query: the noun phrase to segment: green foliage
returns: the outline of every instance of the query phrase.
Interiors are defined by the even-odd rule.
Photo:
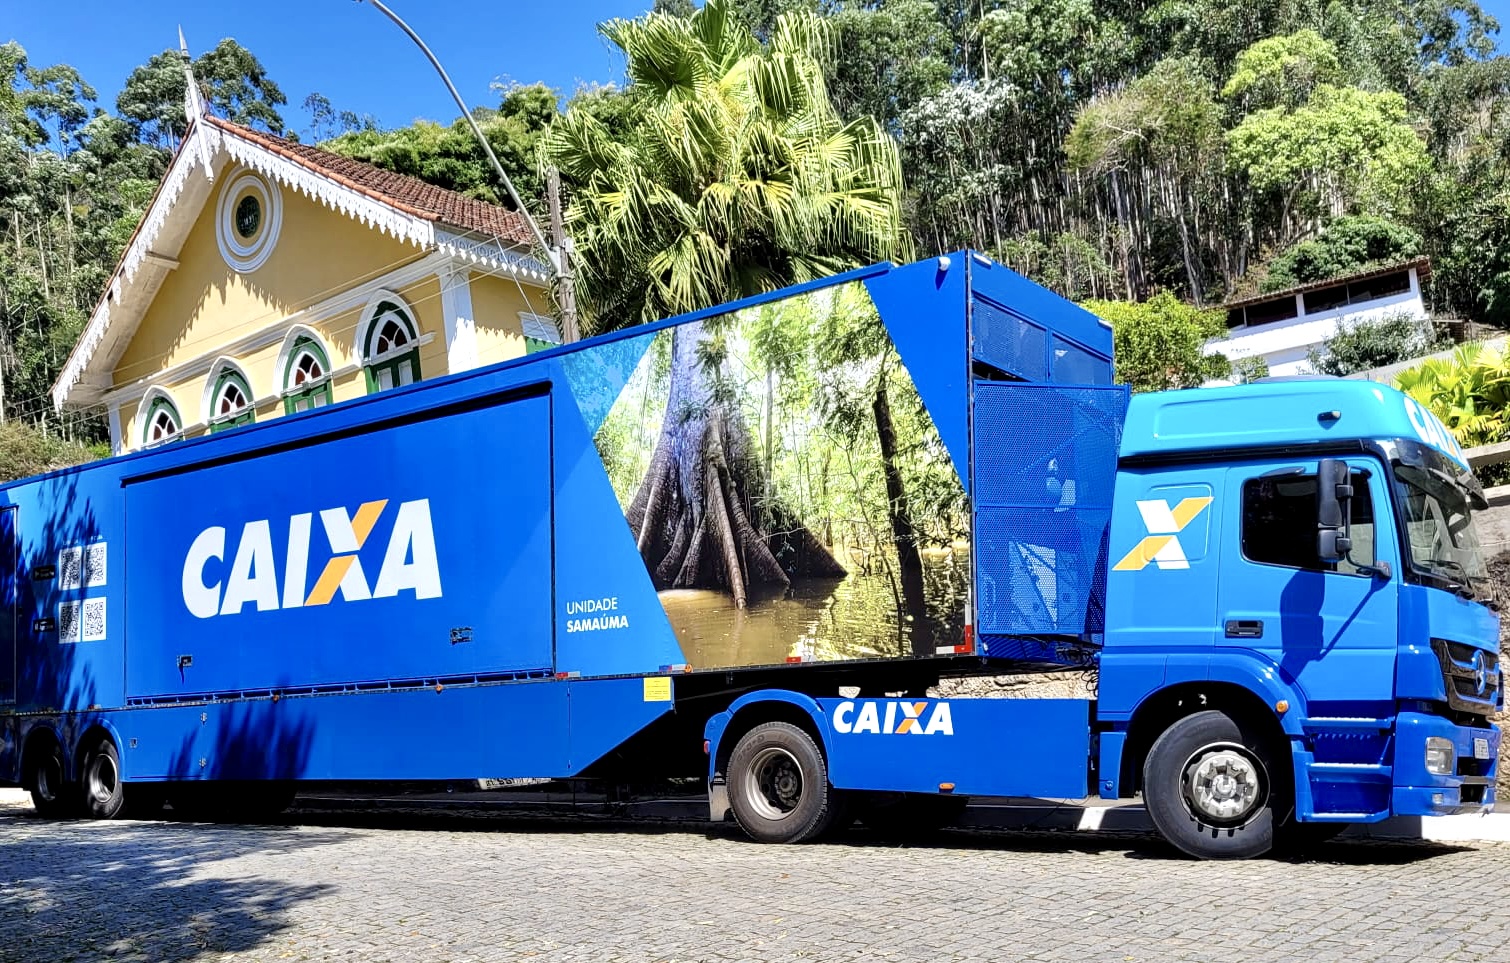
[[[90,445],[73,442],[46,432],[36,425],[15,421],[0,423],[0,484],[46,472],[108,457],[110,452],[107,444],[97,443]]]
[[[1113,326],[1116,381],[1132,386],[1135,392],[1197,387],[1209,380],[1228,378],[1233,367],[1224,355],[1204,353],[1204,346],[1210,340],[1226,333],[1221,313],[1193,308],[1166,291],[1157,294],[1144,303],[1117,301],[1086,301],[1083,306]]]
[[[1300,243],[1272,260],[1261,286],[1262,291],[1277,291],[1303,284],[1342,276],[1374,266],[1401,262],[1422,253],[1423,241],[1420,234],[1408,227],[1382,218],[1367,216],[1340,217],[1328,225],[1316,239]]]
[[[1502,350],[1482,345],[1465,345],[1455,350],[1450,359],[1428,359],[1419,366],[1400,373],[1396,380],[1396,386],[1430,408],[1465,448],[1505,441],[1510,433],[1510,423],[1505,419],[1510,402],[1510,361]]]
[[[688,19],[661,14],[604,23],[600,31],[626,55],[631,111],[628,136],[614,136],[593,112],[569,108],[542,143],[545,160],[558,166],[572,198],[566,219],[577,246],[579,294],[590,329],[599,331],[698,308],[898,255],[906,250],[901,225],[900,175],[895,144],[872,119],[841,122],[828,97],[820,62],[829,40],[829,28],[813,14],[783,13],[762,46],[738,20],[727,0],[711,0]]]
[[[288,102],[285,96],[258,59],[233,39],[227,38],[193,61],[193,72],[208,106],[217,115],[234,122],[282,135],[285,123],[277,109]],[[152,57],[147,63],[135,69],[127,79],[117,100],[118,114],[130,123],[137,138],[167,148],[181,139],[187,125],[184,109],[186,85],[182,55],[171,48]]]
[[[320,145],[327,150],[492,202],[508,204],[507,195],[465,119],[459,118],[447,126],[422,119],[407,127],[384,131],[370,125],[344,133]],[[477,109],[474,114],[500,162],[524,198],[539,198],[544,188],[536,160],[537,149],[547,128],[557,115],[557,94],[542,84],[509,86],[496,110]],[[336,124],[357,119],[335,116]]]
[[[1226,136],[1231,166],[1245,174],[1257,190],[1295,193],[1303,189],[1345,208],[1362,204],[1377,210],[1408,210],[1411,193],[1430,165],[1425,144],[1407,121],[1405,97],[1395,92],[1374,92],[1322,84],[1305,104],[1293,109],[1278,107],[1252,112]]]
[[[1435,349],[1436,343],[1429,323],[1405,312],[1398,312],[1376,319],[1356,322],[1341,328],[1308,356],[1311,367],[1320,374],[1343,376],[1417,358]]]
[[[1221,91],[1222,97],[1229,100],[1241,100],[1248,108],[1296,107],[1305,102],[1319,85],[1340,83],[1344,78],[1334,45],[1312,29],[1305,29],[1292,34],[1270,37],[1253,44],[1238,56],[1234,72]]]

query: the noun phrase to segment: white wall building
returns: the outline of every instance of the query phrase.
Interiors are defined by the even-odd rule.
[[[1257,356],[1266,359],[1272,376],[1309,374],[1308,354],[1343,327],[1402,313],[1424,320],[1427,316],[1419,283],[1431,274],[1430,258],[1420,257],[1409,261],[1385,266],[1348,276],[1228,302],[1228,336],[1207,343],[1206,354],[1221,353],[1234,361]]]

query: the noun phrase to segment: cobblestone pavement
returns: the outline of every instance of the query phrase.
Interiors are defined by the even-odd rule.
[[[1311,862],[1198,863],[1182,860],[1150,837],[951,831],[927,846],[891,846],[855,831],[837,843],[796,847],[754,846],[727,828],[474,812],[298,811],[272,826],[224,826],[166,822],[52,823],[33,817],[29,806],[0,804],[0,961],[136,960],[547,961],[795,960],[1178,961],[1510,961],[1510,941],[1499,910],[1510,887],[1510,845],[1331,843]]]

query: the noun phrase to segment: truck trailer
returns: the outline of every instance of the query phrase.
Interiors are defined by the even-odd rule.
[[[1502,699],[1496,610],[1472,518],[1485,499],[1451,433],[1416,400],[1377,383],[1315,377],[1132,396],[1113,382],[1111,329],[1094,316],[976,252],[961,252],[905,266],[883,264],[364,398],[0,486],[0,756],[0,784],[27,788],[42,815],[108,818],[160,810],[217,815],[277,812],[305,782],[594,779],[616,786],[669,777],[705,781],[711,815],[766,843],[815,840],[857,818],[877,826],[946,820],[972,796],[1141,798],[1161,835],[1194,857],[1251,857],[1388,817],[1481,812],[1493,807]],[[1087,698],[985,698],[970,680],[1071,669],[1088,678]]]

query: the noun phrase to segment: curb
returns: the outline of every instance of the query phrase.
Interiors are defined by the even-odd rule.
[[[532,798],[502,798],[488,791],[449,794],[381,795],[300,795],[294,808],[305,811],[380,810],[479,810],[501,813],[562,816],[611,814],[627,820],[706,822],[706,805],[702,800],[686,798],[652,799],[610,806],[602,797],[575,797],[561,793],[535,793]],[[967,828],[1096,833],[1154,833],[1151,822],[1141,804],[1009,799],[982,799],[971,804],[958,824]],[[1497,811],[1489,814],[1427,817],[1396,817],[1378,823],[1354,825],[1342,836],[1346,839],[1416,839],[1437,842],[1510,842],[1510,811]],[[30,807],[30,796],[21,789],[0,789],[0,807]]]

